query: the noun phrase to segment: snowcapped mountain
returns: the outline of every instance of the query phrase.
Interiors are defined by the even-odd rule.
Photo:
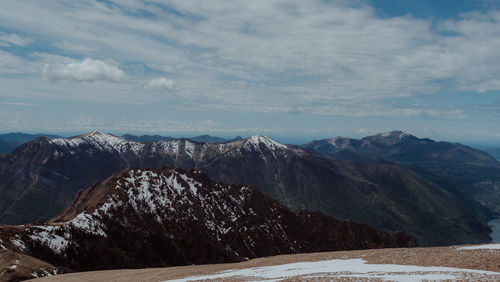
[[[194,168],[202,170],[215,180],[227,183],[243,183],[253,185],[269,196],[295,210],[306,209],[315,210],[344,219],[352,219],[381,229],[394,231],[399,230],[410,232],[422,245],[438,245],[458,243],[481,243],[489,240],[489,229],[484,221],[468,209],[470,205],[444,187],[409,169],[395,164],[383,163],[358,163],[333,160],[294,146],[281,144],[268,137],[259,135],[240,140],[223,143],[202,143],[181,139],[141,143],[98,132],[94,132],[66,139],[50,139],[42,137],[23,145],[11,153],[0,158],[0,193],[5,196],[0,199],[0,223],[19,224],[35,221],[39,218],[49,219],[70,205],[77,191],[97,181],[101,181],[122,169],[133,167],[161,167],[165,165],[187,169]]]
[[[282,152],[289,149],[287,146],[279,143],[266,136],[259,135],[240,140],[222,143],[204,143],[196,142],[186,139],[176,139],[157,141],[145,143],[129,140],[109,134],[94,131],[89,133],[65,139],[65,138],[52,139],[48,141],[50,144],[58,146],[54,151],[54,158],[63,157],[65,153],[69,153],[70,155],[85,154],[92,156],[96,152],[118,155],[122,158],[131,158],[137,161],[141,164],[143,162],[147,163],[158,157],[162,158],[168,156],[177,161],[183,160],[198,163],[204,159],[217,155],[228,153],[230,150],[234,155],[245,151],[262,152],[262,150],[270,152]],[[57,150],[60,148],[64,151]]]
[[[110,177],[101,184],[92,186],[80,192],[68,209],[47,223],[14,227],[0,226],[0,237],[6,249],[41,259],[59,267],[75,271],[120,268],[135,268],[240,261],[250,258],[282,254],[322,251],[389,247],[411,247],[416,245],[415,239],[404,233],[387,233],[375,230],[365,225],[352,222],[343,222],[316,212],[305,212],[295,213],[268,197],[252,186],[235,184],[229,185],[215,182],[199,170],[186,170],[164,167],[160,169],[126,169]]]

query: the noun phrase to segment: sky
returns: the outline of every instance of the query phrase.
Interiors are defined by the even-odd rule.
[[[399,129],[417,136],[451,141],[500,143],[500,0],[421,0],[353,0],[349,1],[313,0],[196,1],[88,0],[59,1],[1,0],[0,5],[0,132],[56,133],[66,135],[98,130],[119,135],[126,133],[189,136],[208,134],[225,137],[262,134],[286,141],[302,141],[339,136],[360,137]]]

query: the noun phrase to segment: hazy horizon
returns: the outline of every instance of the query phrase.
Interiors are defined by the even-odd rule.
[[[116,132],[100,131],[100,132],[117,136],[122,136],[126,134],[130,134],[138,136],[145,135],[157,135],[165,137],[182,138],[189,138],[198,137],[204,135],[208,135],[212,137],[218,137],[230,140],[239,136],[245,138],[255,135],[265,135],[281,143],[287,144],[302,145],[309,142],[318,140],[335,138],[336,137],[343,137],[356,139],[360,139],[364,137],[375,135],[381,133],[385,133],[389,131],[365,135],[361,134],[358,134],[354,136],[340,135],[334,135],[330,136],[324,135],[309,136],[311,135],[301,136],[293,136],[270,134],[257,133],[253,134],[238,134],[232,135],[212,133],[193,132],[191,133],[176,133],[174,132],[162,134],[154,133],[146,133]],[[410,132],[404,132],[413,135],[419,138],[428,138],[439,142],[439,141],[455,143],[461,143],[482,150],[492,148],[500,148],[500,141],[494,140],[464,140],[432,138],[428,136],[420,136],[413,134]],[[33,134],[34,135],[38,134],[57,135],[66,138],[73,137],[94,131],[95,130],[80,132],[39,132],[35,131],[31,132],[4,132],[0,131],[0,135],[4,134],[15,133]]]

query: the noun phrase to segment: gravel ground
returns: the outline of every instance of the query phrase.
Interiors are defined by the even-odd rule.
[[[163,281],[173,279],[179,279],[187,277],[212,275],[222,271],[244,269],[302,262],[314,262],[338,259],[345,260],[358,258],[364,260],[369,264],[383,264],[417,266],[432,266],[479,270],[498,272],[497,274],[477,274],[464,272],[452,274],[454,278],[450,280],[489,281],[500,281],[500,250],[496,249],[479,249],[469,250],[459,249],[463,246],[446,247],[397,249],[383,249],[318,253],[276,256],[256,259],[240,263],[191,266],[129,270],[114,270],[66,274],[35,280],[39,281]],[[352,272],[341,272],[342,278],[338,278],[339,273],[323,273],[319,275],[300,275],[287,278],[281,281],[329,281],[339,279],[343,281],[381,281],[393,276],[382,276],[386,275],[366,277]],[[446,279],[452,273],[444,271],[440,272],[419,271],[411,274],[418,278],[424,279],[431,277]],[[252,279],[246,277],[232,277],[215,280],[232,281],[238,280],[243,281]],[[396,275],[396,280],[399,274],[405,274],[391,272],[390,275]],[[355,277],[347,277],[352,274]],[[425,276],[431,274],[435,276]]]

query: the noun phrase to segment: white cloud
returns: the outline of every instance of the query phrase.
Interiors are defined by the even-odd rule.
[[[87,58],[82,61],[72,62],[64,64],[58,63],[52,63],[54,64],[46,63],[43,69],[43,76],[51,80],[81,81],[91,82],[96,81],[105,81],[116,82],[121,80],[125,77],[125,73],[117,67],[106,63],[102,61]]]
[[[0,25],[23,34],[36,34],[68,56],[83,56],[95,58],[110,58],[129,72],[131,63],[152,67],[164,73],[163,82],[158,77],[144,84],[147,73],[128,85],[133,91],[126,92],[116,84],[114,89],[103,88],[94,95],[81,95],[88,99],[99,99],[106,95],[136,95],[136,91],[147,89],[175,90],[177,97],[182,97],[184,103],[179,106],[194,110],[257,112],[300,112],[357,116],[426,116],[452,118],[465,116],[459,109],[439,109],[439,104],[432,107],[401,107],[397,109],[387,101],[393,98],[435,94],[439,92],[500,90],[500,18],[498,12],[464,14],[461,18],[435,22],[410,17],[380,18],[369,5],[348,6],[350,1],[295,0],[213,1],[159,1],[117,0],[111,5],[98,1],[72,1],[72,5],[63,5],[55,1],[24,1],[4,0],[0,15]],[[53,63],[48,60],[43,76],[55,80],[94,81],[99,80],[115,81],[124,79],[124,71],[101,61],[91,61],[90,68],[83,69],[83,62],[63,62]],[[174,85],[183,85],[178,90]],[[157,99],[170,99],[164,96]]]
[[[170,90],[174,89],[175,83],[173,80],[163,77],[160,77],[158,78],[154,78],[148,81],[144,88],[146,89],[157,90]]]
[[[11,106],[21,106],[25,107],[38,106],[38,104],[22,102],[4,102],[3,104]]]
[[[22,46],[26,46],[32,43],[34,39],[23,37],[21,37],[15,34],[8,34],[0,32],[0,46],[5,47],[13,45]]]

